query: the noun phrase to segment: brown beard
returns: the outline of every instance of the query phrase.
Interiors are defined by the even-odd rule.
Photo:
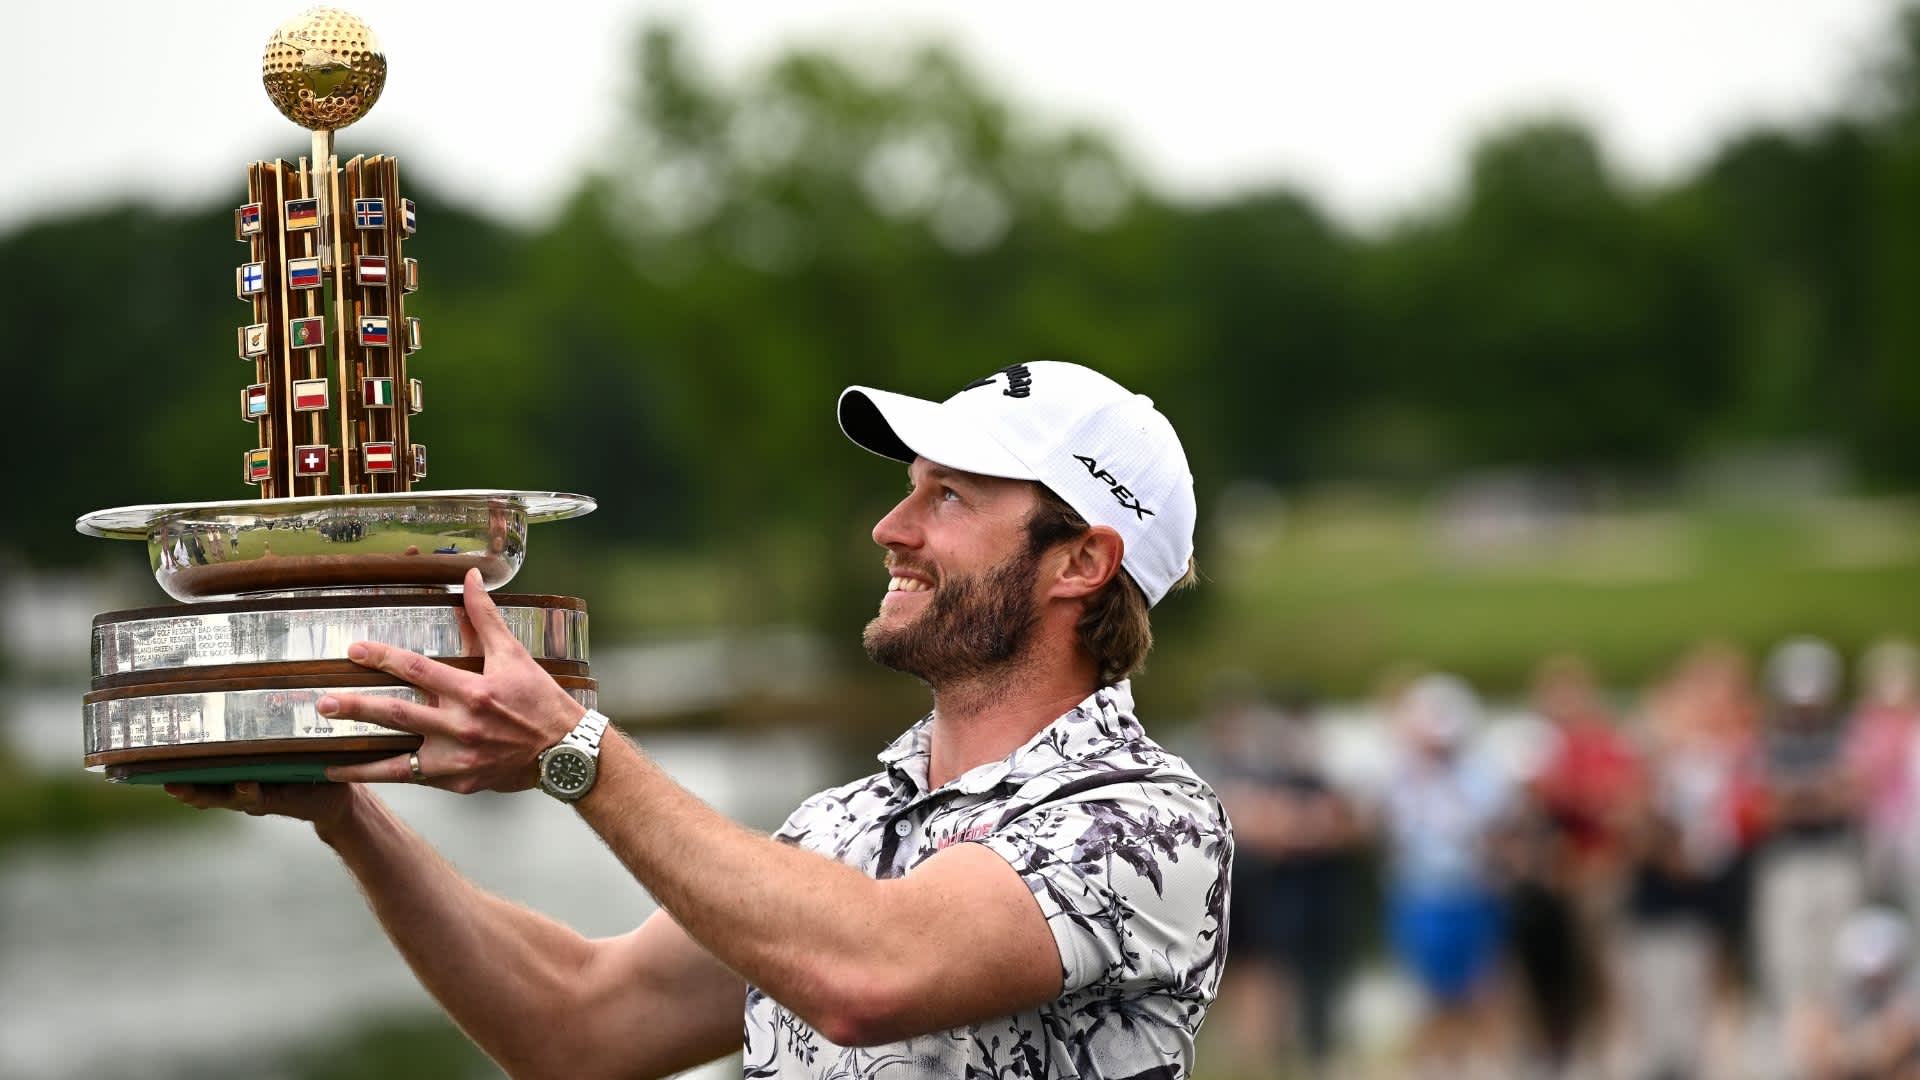
[[[883,628],[879,616],[866,625],[862,642],[870,658],[885,667],[918,677],[935,688],[981,676],[1014,660],[1025,651],[1040,620],[1040,608],[1033,594],[1039,563],[1039,552],[1028,550],[982,574],[948,578],[936,589],[923,614],[898,629]]]

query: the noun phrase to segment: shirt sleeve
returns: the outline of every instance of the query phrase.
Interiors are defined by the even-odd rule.
[[[1195,781],[1143,781],[1101,787],[1033,809],[979,842],[998,853],[1021,875],[1037,901],[1058,947],[1066,993],[1090,987],[1160,986],[1211,997],[1216,990],[1225,955],[1232,835],[1225,813],[1212,791]]]
[[[772,835],[774,840],[817,852],[832,854],[836,841],[856,815],[856,805],[875,784],[875,778],[869,778],[819,792],[805,799]]]
[[[829,793],[823,792],[809,797],[787,817],[780,827],[771,834],[774,840],[796,846],[806,847],[803,841],[817,829],[820,817],[829,809],[828,799]]]

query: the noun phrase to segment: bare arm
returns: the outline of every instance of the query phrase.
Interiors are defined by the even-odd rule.
[[[463,877],[377,798],[359,785],[313,788],[248,785],[177,792],[191,803],[310,818],[358,882],[381,926],[417,977],[461,1029],[511,1075],[532,1077],[662,1076],[720,1057],[741,1042],[744,983],[660,912],[627,936],[591,941],[562,924],[482,890]]]
[[[1058,995],[1062,961],[1045,919],[1025,882],[1002,857],[975,844],[957,844],[897,880],[877,881],[853,868],[748,831],[714,812],[616,734],[602,742],[599,780],[578,809],[624,864],[688,933],[722,962],[840,1045],[874,1044],[1031,1008]],[[487,657],[483,674],[467,673],[390,646],[356,645],[350,656],[433,692],[437,706],[343,694],[319,704],[331,715],[359,718],[423,735],[419,756],[430,783],[453,791],[522,790],[533,785],[536,756],[572,728],[584,711],[533,662],[506,626],[474,575],[467,584],[467,610]],[[405,782],[411,776],[406,756],[330,771],[335,780]]]
[[[745,830],[722,817],[675,783],[639,750],[617,737],[602,748],[602,776],[578,810],[631,871],[696,940],[838,1045],[873,1045],[1021,1011],[1058,997],[1062,986],[1059,951],[1029,887],[1001,856],[977,844],[960,844],[943,851],[898,880],[876,880],[851,867]]]

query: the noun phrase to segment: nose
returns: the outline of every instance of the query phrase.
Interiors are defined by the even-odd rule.
[[[915,508],[915,494],[910,494],[898,503],[875,524],[871,535],[876,544],[890,550],[901,548],[911,548],[919,546],[922,536]]]

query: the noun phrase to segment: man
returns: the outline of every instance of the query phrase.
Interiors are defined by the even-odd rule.
[[[1230,933],[1234,960],[1225,979],[1235,1067],[1228,1072],[1254,1076],[1298,1073],[1310,1077],[1328,1075],[1335,1052],[1335,1004],[1347,959],[1350,894],[1347,864],[1361,836],[1355,806],[1334,786],[1326,768],[1313,697],[1296,689],[1272,698],[1251,685],[1230,685],[1212,711],[1213,754],[1205,767],[1234,822],[1236,851]]]
[[[810,798],[771,840],[731,824],[686,792],[624,738],[598,739],[605,718],[584,710],[539,670],[507,629],[474,576],[465,601],[486,656],[482,673],[464,672],[388,646],[358,643],[349,655],[438,696],[435,706],[343,694],[318,703],[324,713],[373,721],[424,736],[417,754],[329,771],[342,785],[168,789],[188,803],[307,818],[360,882],[378,919],[422,982],[463,1029],[507,1070],[522,1075],[659,1076],[719,1057],[742,1044],[748,1077],[859,1076],[1181,1077],[1191,1072],[1194,1034],[1215,994],[1223,964],[1231,830],[1211,790],[1138,726],[1126,678],[1151,645],[1146,609],[1191,576],[1193,486],[1177,436],[1149,401],[1076,364],[1036,363],[1003,369],[940,404],[855,386],[840,397],[840,426],[859,446],[908,463],[908,493],[872,530],[887,554],[888,590],[863,639],[872,658],[926,682],[935,708],[882,753],[883,772]],[[545,789],[568,799],[662,907],[637,931],[600,942],[480,891],[446,865],[363,785],[412,780],[456,791]]]
[[[1840,655],[1829,643],[1814,637],[1794,637],[1777,646],[1767,661],[1767,682],[1772,700],[1762,747],[1771,828],[1760,854],[1755,883],[1756,960],[1769,1004],[1779,1011],[1790,1044],[1805,1027],[1809,1016],[1840,992],[1841,981],[1832,948],[1831,935],[1865,899],[1865,876],[1858,831],[1862,789],[1846,755],[1846,716],[1841,704],[1843,665]]]

